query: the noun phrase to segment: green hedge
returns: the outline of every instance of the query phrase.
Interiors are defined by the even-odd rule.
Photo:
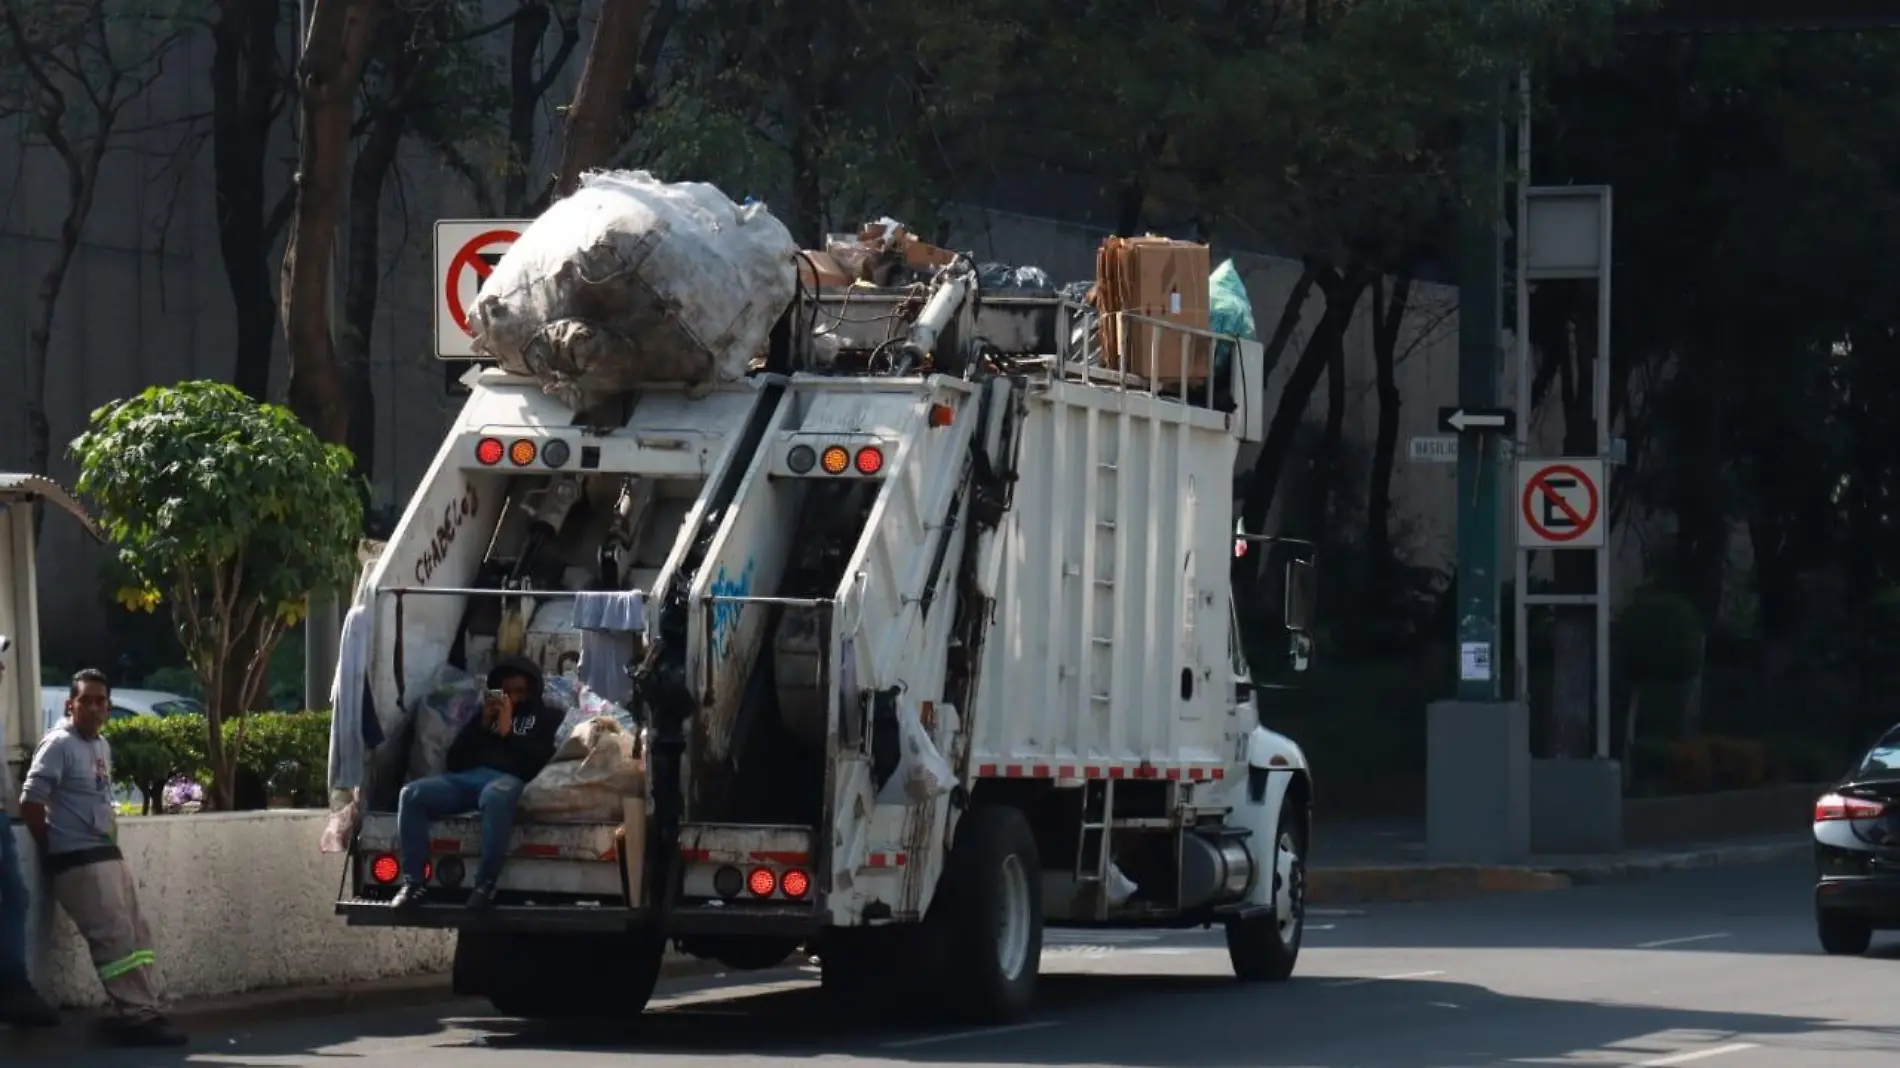
[[[288,713],[253,713],[245,718],[245,736],[239,760],[240,775],[262,785],[270,797],[284,799],[295,807],[321,807],[326,803],[330,716],[327,712],[308,711]],[[105,732],[113,747],[115,784],[140,790],[147,798],[147,811],[157,810],[166,783],[180,776],[208,785],[211,777],[206,750],[207,731],[203,716],[176,715],[164,717],[141,716],[110,721]],[[235,737],[237,724],[227,721],[222,728],[228,746]]]

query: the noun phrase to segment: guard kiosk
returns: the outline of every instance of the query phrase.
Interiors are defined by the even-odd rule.
[[[94,539],[100,536],[95,524],[79,503],[58,484],[40,475],[0,473],[0,636],[4,636],[0,657],[5,676],[0,677],[0,764],[1,802],[11,808],[17,800],[16,788],[42,732],[40,654],[36,568],[36,514],[41,504],[50,504],[72,516]]]

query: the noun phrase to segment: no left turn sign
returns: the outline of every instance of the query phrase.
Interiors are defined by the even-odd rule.
[[[467,316],[483,281],[529,224],[523,220],[439,220],[435,227],[435,332],[438,357],[450,359],[467,359],[475,356]]]
[[[1520,548],[1598,548],[1604,543],[1602,513],[1606,505],[1604,486],[1604,463],[1599,459],[1567,459],[1559,460],[1525,460],[1518,463],[1518,543]]]

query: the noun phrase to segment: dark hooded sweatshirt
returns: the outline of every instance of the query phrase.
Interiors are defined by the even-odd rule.
[[[510,674],[526,675],[530,680],[530,697],[514,707],[511,733],[504,738],[487,728],[479,711],[465,726],[451,745],[446,755],[446,770],[452,773],[481,768],[498,770],[525,782],[532,780],[550,761],[555,751],[555,738],[563,717],[545,705],[543,674],[532,661],[518,657],[508,657],[497,663],[488,676],[487,689],[499,689],[501,681]]]

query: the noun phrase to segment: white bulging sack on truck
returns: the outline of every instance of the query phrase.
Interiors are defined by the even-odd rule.
[[[606,396],[654,383],[714,384],[743,378],[749,362],[764,350],[770,332],[796,294],[796,243],[785,226],[760,203],[737,204],[710,183],[664,183],[646,172],[609,171],[587,174],[573,194],[556,202],[524,231],[483,284],[469,316],[476,356],[496,360],[505,371],[537,377],[546,391],[577,412]]]

